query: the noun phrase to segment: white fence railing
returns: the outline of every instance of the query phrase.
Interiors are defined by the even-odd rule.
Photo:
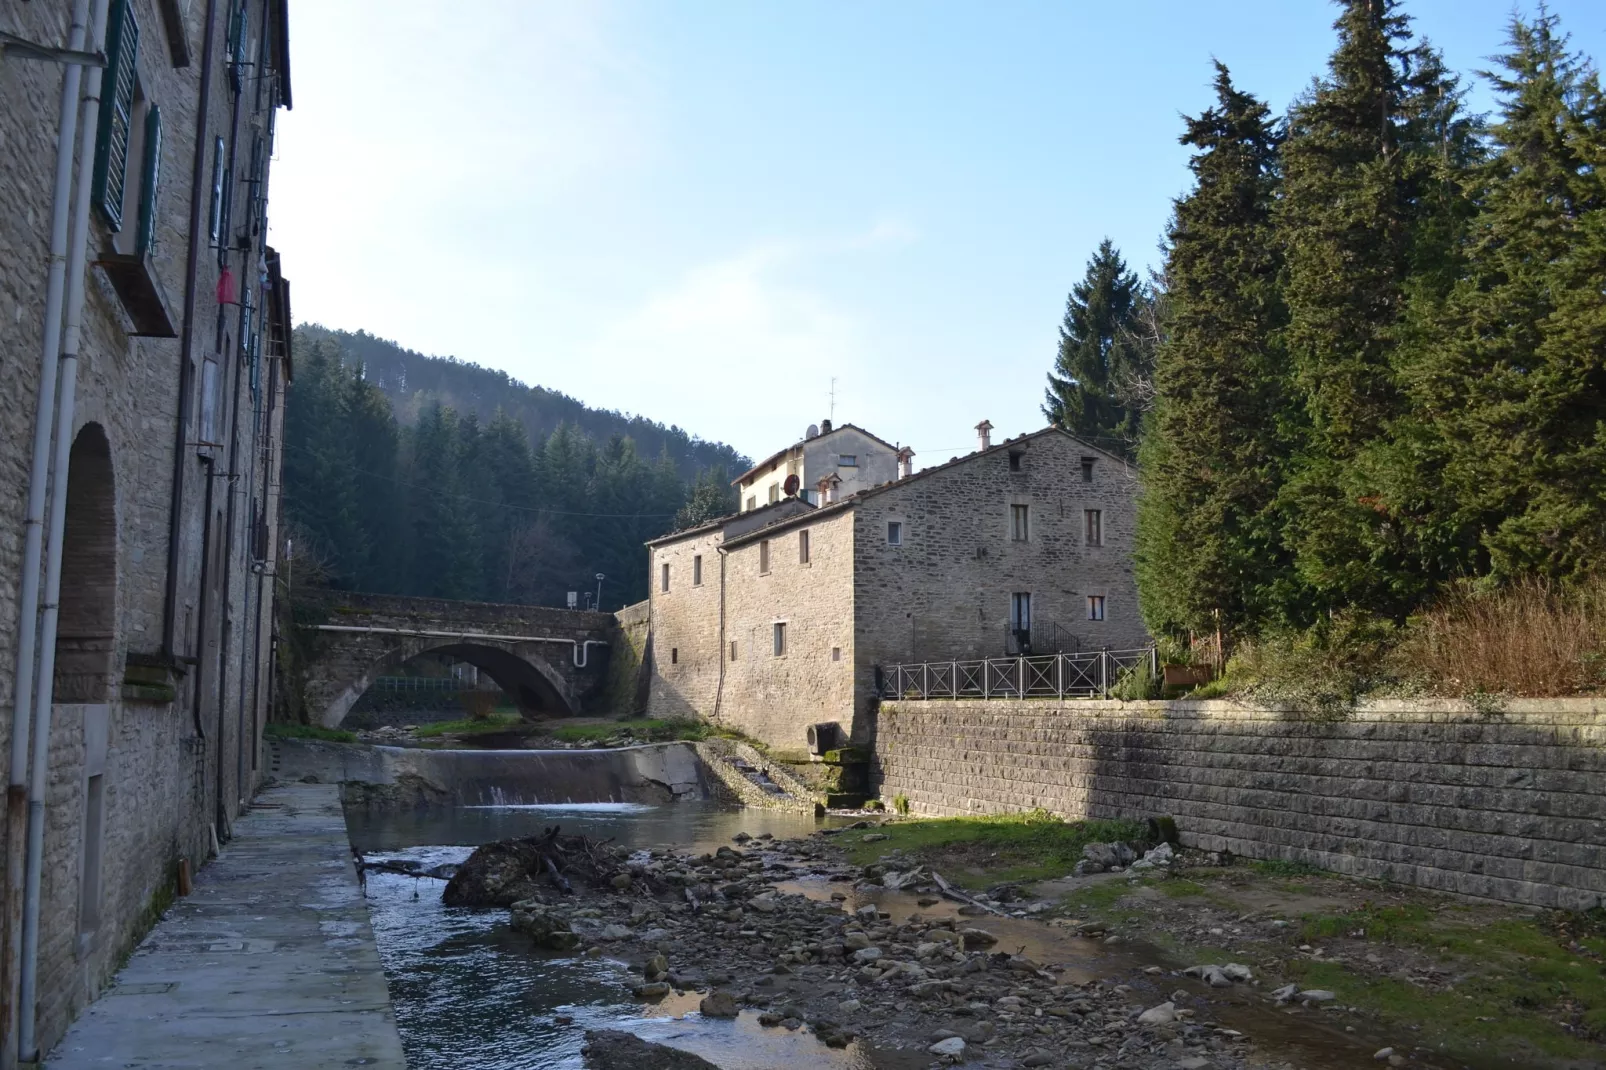
[[[1153,678],[1159,675],[1157,649],[1152,647],[1128,650],[1106,650],[1033,656],[1018,656],[891,665],[880,668],[877,680],[881,699],[1080,697],[1107,697],[1125,675],[1146,666]]]

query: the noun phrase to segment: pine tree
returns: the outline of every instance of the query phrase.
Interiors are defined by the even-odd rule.
[[[1276,231],[1287,262],[1284,292],[1290,315],[1285,337],[1299,395],[1303,442],[1284,490],[1285,536],[1307,591],[1289,605],[1308,614],[1349,604],[1399,616],[1415,604],[1430,583],[1405,505],[1382,492],[1396,478],[1400,457],[1392,447],[1393,424],[1406,411],[1395,371],[1404,310],[1416,274],[1444,277],[1442,261],[1449,248],[1442,185],[1434,181],[1459,104],[1459,90],[1430,46],[1414,42],[1397,0],[1343,0],[1329,72],[1292,111],[1282,154],[1284,180]]]
[[[1111,241],[1106,237],[1089,262],[1084,279],[1068,295],[1054,371],[1050,373],[1042,411],[1051,423],[1111,451],[1129,454],[1136,448],[1142,412],[1131,400],[1137,384],[1151,375],[1151,353],[1143,343],[1142,306],[1147,297],[1136,275],[1130,271]]]
[[[738,508],[737,494],[731,484],[727,471],[722,467],[715,467],[699,473],[686,498],[685,504],[676,513],[673,526],[675,530],[690,528],[736,512]]]
[[[333,584],[348,588],[359,584],[368,558],[369,545],[360,521],[360,508],[353,475],[355,464],[346,407],[345,374],[338,349],[330,344],[313,345],[299,366],[293,402],[285,413],[285,509],[300,538],[310,540],[316,555],[328,564]]]
[[[365,549],[360,568],[353,574],[354,585],[365,591],[392,592],[405,567],[408,544],[397,534],[399,430],[386,396],[366,378],[361,366],[352,366],[344,379],[343,427],[350,444],[352,464],[349,474],[357,522]]]
[[[1481,172],[1481,209],[1473,223],[1469,270],[1440,310],[1442,339],[1410,375],[1411,397],[1443,458],[1442,523],[1458,535],[1466,571],[1507,579],[1531,573],[1566,577],[1597,569],[1606,551],[1606,501],[1598,490],[1606,458],[1606,175],[1606,103],[1595,70],[1570,51],[1555,17],[1543,13],[1532,23],[1513,18],[1498,71],[1485,73],[1501,99],[1500,120],[1491,130],[1495,153]]]
[[[414,542],[413,571],[408,593],[442,598],[465,598],[475,589],[481,575],[473,541],[473,517],[466,511],[458,464],[459,440],[456,413],[437,404],[425,408],[410,436],[411,525]]]
[[[1168,237],[1166,338],[1159,347],[1155,372],[1156,402],[1140,453],[1143,487],[1139,513],[1136,568],[1146,621],[1154,631],[1252,631],[1277,613],[1291,563],[1281,544],[1280,517],[1275,507],[1287,445],[1280,427],[1287,393],[1283,355],[1273,341],[1285,318],[1277,281],[1282,266],[1272,234],[1272,209],[1276,193],[1278,137],[1266,104],[1234,87],[1226,66],[1216,63],[1216,105],[1188,121],[1181,142],[1197,149],[1189,165],[1197,180],[1193,192],[1178,200]]]

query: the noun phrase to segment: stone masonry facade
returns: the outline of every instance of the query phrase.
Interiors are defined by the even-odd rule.
[[[268,699],[283,402],[290,375],[288,292],[265,229],[274,113],[288,103],[288,77],[281,75],[287,25],[281,0],[111,0],[112,20],[138,27],[132,60],[127,183],[119,229],[98,203],[91,211],[71,466],[54,480],[68,494],[54,706],[50,733],[37,1013],[39,1044],[47,1051],[172,895],[179,858],[202,865],[215,831],[221,839],[262,775],[261,731]],[[47,274],[62,66],[10,54],[0,67],[0,391],[11,411],[0,427],[0,755],[11,749],[24,530],[43,333]],[[52,48],[66,45],[71,2],[36,0],[0,8],[0,30]],[[201,228],[209,228],[214,198],[227,204],[216,239],[203,232],[193,274],[189,255],[192,178],[202,156]],[[216,18],[209,96],[201,100],[206,13]],[[149,252],[137,248],[149,164],[153,164]],[[93,159],[75,163],[75,186],[90,182]],[[219,303],[219,279],[227,269],[233,303]],[[190,353],[188,397],[180,389],[182,353]],[[196,313],[185,323],[185,293],[193,289]],[[175,467],[183,469],[183,494],[175,493]],[[130,276],[149,288],[131,298]],[[175,529],[177,570],[167,567]]]
[[[1335,872],[1539,907],[1585,910],[1606,904],[1606,705],[1599,699],[1515,700],[1498,713],[1478,712],[1458,702],[1397,701],[1366,704],[1344,720],[1312,720],[1294,713],[1221,702],[999,700],[885,701],[875,715],[876,784],[884,800],[904,795],[915,813],[933,815],[1013,812],[1042,807],[1068,819],[1174,817],[1184,845],[1252,858],[1307,863]]]
[[[998,444],[932,469],[862,490],[837,503],[742,517],[659,539],[651,544],[651,712],[656,716],[701,716],[738,729],[788,753],[803,749],[808,725],[833,721],[852,739],[867,740],[879,666],[924,659],[945,660],[1014,654],[1016,607],[1028,599],[1032,641],[1045,649],[1121,649],[1146,645],[1131,568],[1136,474],[1118,459],[1052,428]]]

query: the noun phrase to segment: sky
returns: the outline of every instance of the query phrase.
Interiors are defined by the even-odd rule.
[[[1319,0],[1128,0],[1124,3],[792,0],[306,0],[291,5],[293,110],[280,118],[272,176],[270,242],[283,254],[296,320],[373,333],[412,349],[478,363],[605,408],[640,414],[759,457],[787,445],[828,415],[916,449],[918,468],[973,449],[975,423],[989,418],[998,438],[1037,429],[1067,294],[1106,235],[1141,274],[1155,265],[1172,200],[1190,184],[1180,118],[1209,106],[1213,56],[1228,64],[1237,83],[1281,110],[1322,71],[1333,44],[1334,7]],[[1511,0],[1416,0],[1405,5],[1416,25],[1468,79],[1502,45]],[[1606,5],[1594,0],[1550,0],[1578,50],[1606,57]],[[1480,83],[1471,97],[1477,111],[1494,104]]]

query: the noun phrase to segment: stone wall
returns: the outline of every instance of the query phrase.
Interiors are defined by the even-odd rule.
[[[1121,703],[1112,701],[994,700],[883,703],[876,717],[877,788],[885,799],[904,794],[918,814],[996,813],[1042,807],[1069,818],[1171,815],[1186,845],[1256,858],[1307,863],[1342,873],[1535,906],[1586,909],[1601,905],[1606,894],[1606,700],[1516,700],[1500,713],[1480,713],[1453,701],[1367,704],[1348,719],[1330,722],[1226,702]]]
[[[649,667],[647,662],[650,614],[649,602],[645,600],[615,612],[617,639],[609,649],[607,674],[599,704],[602,711],[607,713],[635,715],[645,713],[647,708]]]
[[[810,520],[795,520],[775,533],[754,532],[727,550],[726,575],[725,680],[714,719],[786,752],[802,752],[806,746],[806,727],[815,722],[840,721],[846,730],[853,703],[854,586],[853,581],[854,530],[852,510],[838,510]],[[785,650],[778,657],[774,651],[775,624],[785,624]],[[800,539],[808,533],[809,561],[800,561]],[[767,542],[768,570],[761,568]],[[658,658],[664,657],[663,646],[655,644]]]
[[[652,546],[649,553],[649,615],[651,632],[647,648],[650,675],[648,711],[653,717],[688,718],[712,716],[719,692],[720,662],[720,623],[723,560],[719,550],[724,535],[717,527]],[[663,569],[669,568],[669,582],[666,590]],[[696,576],[700,559],[701,578]]]

